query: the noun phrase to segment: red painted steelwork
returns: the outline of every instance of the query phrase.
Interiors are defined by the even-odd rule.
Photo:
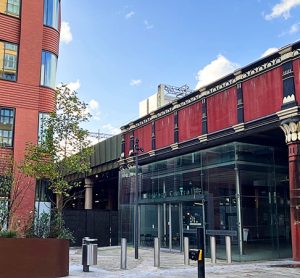
[[[182,142],[193,138],[201,135],[202,123],[202,103],[200,102],[196,102],[198,103],[193,104],[178,111],[178,115],[179,135],[179,142]]]
[[[143,148],[144,150],[144,152],[148,152],[152,150],[152,125],[150,124],[148,124],[135,130],[135,132],[134,137],[139,139],[139,146]]]
[[[296,60],[294,60],[293,63],[294,79],[295,85],[296,99],[299,105],[300,99],[300,60],[298,59]]]
[[[129,156],[130,146],[130,136],[131,132],[129,132],[124,135],[125,145],[125,157],[128,157]]]
[[[300,165],[300,143],[292,143],[288,145],[289,151],[289,177],[290,193],[291,205],[290,209],[291,221],[291,229],[292,243],[293,259],[299,261],[300,261],[300,224],[297,213],[300,217],[299,208],[296,207],[299,201],[300,192],[300,182],[299,178],[300,172],[299,173]]]
[[[232,126],[237,124],[237,103],[236,88],[234,87],[225,91],[212,96],[207,98],[208,132],[209,133],[224,129]]]
[[[282,70],[280,66],[276,68],[242,83],[244,103],[244,118],[245,122],[254,120],[274,113],[281,110],[282,101],[283,93],[282,74]]]
[[[155,127],[156,143],[156,147],[157,149],[165,147],[170,145],[174,143],[174,114],[171,114],[157,120],[156,123]]]

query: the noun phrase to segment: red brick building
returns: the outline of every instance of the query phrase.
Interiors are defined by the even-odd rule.
[[[56,69],[59,47],[60,15],[60,0],[35,0],[31,1],[25,0],[0,0],[0,168],[6,163],[6,159],[11,156],[18,162],[23,159],[26,143],[31,142],[36,143],[41,132],[42,128],[39,124],[44,115],[54,110],[55,106],[55,81]],[[34,206],[35,187],[28,193],[23,203],[27,211],[32,210]]]

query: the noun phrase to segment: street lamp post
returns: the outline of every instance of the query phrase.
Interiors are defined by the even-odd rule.
[[[140,139],[136,138],[134,147],[135,163],[135,172],[136,176],[135,187],[135,218],[134,233],[135,245],[134,243],[135,249],[135,259],[138,259],[138,233],[139,225],[138,206],[138,192],[139,186],[138,167],[139,167],[138,162],[138,158],[139,152],[143,152],[144,150],[139,145],[139,140]]]

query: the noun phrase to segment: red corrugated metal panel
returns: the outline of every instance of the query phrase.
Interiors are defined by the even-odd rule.
[[[294,78],[295,86],[296,95],[296,99],[299,105],[300,102],[300,59],[298,59],[293,61]]]
[[[260,118],[269,115],[278,111],[281,109],[283,93],[282,74],[282,69],[283,68],[279,67],[274,69],[256,77],[242,83],[243,90],[244,106],[244,116],[245,122]]]
[[[38,110],[39,100],[39,87],[22,84],[19,83],[0,80],[0,105],[2,106],[15,107],[21,107],[30,109],[34,109]]]
[[[157,120],[155,124],[156,147],[157,149],[165,147],[170,145],[174,143],[174,114],[172,114]]]
[[[20,19],[5,15],[0,13],[0,40],[2,40],[18,44],[19,43],[20,35]]]
[[[178,111],[178,115],[179,135],[179,142],[182,142],[191,139],[200,135],[201,135],[202,123],[202,102],[198,102],[194,104],[182,109]]]
[[[59,51],[59,35],[58,31],[52,28],[45,26],[44,25],[43,32],[43,37],[42,48],[55,54],[58,55]]]
[[[39,111],[42,112],[51,112],[55,110],[55,90],[51,89],[52,88],[40,87],[39,92]]]
[[[237,124],[237,103],[236,88],[234,87],[227,90],[207,98],[207,109],[208,129],[208,133],[213,132],[227,128]]]
[[[130,136],[131,132],[127,132],[129,133],[124,134],[125,146],[125,157],[126,157],[130,156],[128,155],[130,150]]]
[[[144,152],[148,152],[152,150],[152,126],[151,124],[147,124],[147,125],[141,127],[135,130],[134,135],[134,137],[139,139],[139,146],[143,148],[144,150]]]

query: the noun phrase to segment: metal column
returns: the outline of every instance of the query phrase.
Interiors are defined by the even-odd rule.
[[[241,257],[243,254],[243,241],[242,228],[242,224],[241,205],[241,200],[240,189],[240,185],[239,172],[237,164],[235,164],[235,169],[234,167],[235,172],[236,190],[236,194],[237,212],[237,219],[238,233],[239,251]],[[237,160],[237,154],[235,159]]]

